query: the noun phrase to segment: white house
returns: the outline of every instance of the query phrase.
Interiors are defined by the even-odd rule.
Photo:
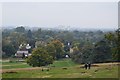
[[[29,54],[28,51],[17,51],[15,54],[16,57],[23,57],[24,54],[26,58],[27,57],[28,57]]]
[[[16,57],[22,58],[24,54],[25,57],[27,57],[31,55],[28,50],[32,48],[31,47],[29,44],[20,44],[19,49],[15,54]]]

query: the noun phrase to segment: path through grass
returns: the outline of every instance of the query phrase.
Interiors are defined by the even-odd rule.
[[[94,64],[99,66],[95,66],[93,67],[89,70],[85,70],[84,68],[80,68],[80,66],[84,66],[82,65],[76,64],[69,59],[65,59],[57,61],[56,61],[52,64],[48,66],[51,67],[49,71],[46,70],[48,69],[44,69],[44,71],[41,70],[41,68],[38,68],[34,69],[34,68],[31,70],[29,70],[30,68],[30,66],[26,66],[27,65],[28,64],[18,63],[19,64],[18,66],[17,63],[12,63],[14,64],[10,63],[4,63],[3,67],[4,66],[6,65],[10,64],[8,65],[12,65],[16,66],[16,69],[15,71],[12,72],[12,69],[11,69],[7,67],[5,68],[11,70],[11,72],[7,72],[3,73],[2,77],[5,78],[117,78],[118,76],[118,65],[116,64],[107,64],[105,63],[104,65],[100,64]],[[25,68],[27,69],[28,67],[28,70],[22,70],[17,70],[17,68],[20,69],[18,68],[22,66],[20,65],[25,66],[27,67]],[[44,66],[43,68],[45,68]],[[64,69],[65,68],[67,69]]]

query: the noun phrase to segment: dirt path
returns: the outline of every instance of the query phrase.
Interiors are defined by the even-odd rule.
[[[105,65],[120,65],[120,62],[115,62],[111,63],[97,63],[93,65],[100,65],[98,66],[102,65],[100,66]]]
[[[91,65],[94,67],[98,67],[105,66],[109,66],[120,65],[120,62],[114,62],[112,63],[96,63]],[[76,67],[84,67],[84,64],[80,65]]]

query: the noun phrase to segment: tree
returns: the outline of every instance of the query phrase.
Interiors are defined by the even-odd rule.
[[[31,30],[28,30],[27,35],[27,36],[30,40],[32,38],[32,34]]]
[[[63,43],[58,40],[53,40],[50,44],[55,47],[53,49],[55,50],[54,53],[55,51],[54,55],[55,59],[59,59],[64,57],[64,52],[63,45],[64,47]]]
[[[21,33],[25,32],[25,28],[22,26],[15,28],[15,31],[18,32],[23,32]]]
[[[12,44],[8,44],[4,45],[3,43],[2,47],[2,51],[6,53],[4,54],[9,57],[12,55],[14,55],[16,51]]]
[[[95,45],[95,47],[93,51],[93,62],[102,62],[111,61],[111,57],[112,55],[110,46],[108,45],[106,40],[103,40],[99,42]]]
[[[53,56],[53,59],[57,58],[56,57],[55,52],[56,54],[55,46],[52,44],[48,44],[46,47],[46,49],[49,54],[49,55]]]
[[[72,60],[77,63],[85,63],[92,62],[92,49],[87,47],[84,48],[86,49],[81,50],[83,49],[78,49],[78,47],[73,47],[73,53],[71,55]]]
[[[119,55],[120,49],[120,29],[119,27],[116,31],[117,37],[117,59],[119,60],[116,60],[120,62],[120,53]]]
[[[81,55],[82,55],[77,47],[73,47],[73,53],[70,54],[71,57],[73,61],[77,63],[81,63]]]
[[[30,66],[36,67],[45,66],[49,64],[52,64],[53,63],[53,59],[52,56],[50,56],[46,50],[42,48],[38,48],[34,50],[33,49],[32,55],[28,57],[27,62]]]
[[[119,57],[118,59],[120,47],[120,28],[116,30],[117,31],[113,33],[109,33],[105,34],[105,38],[109,44],[109,45],[111,49],[112,57],[113,61],[118,61]]]

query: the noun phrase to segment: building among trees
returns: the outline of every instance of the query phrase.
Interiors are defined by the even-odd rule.
[[[18,51],[15,53],[15,56],[19,58],[23,58],[27,57],[31,55],[30,48],[31,50],[31,46],[28,44],[20,44]]]

